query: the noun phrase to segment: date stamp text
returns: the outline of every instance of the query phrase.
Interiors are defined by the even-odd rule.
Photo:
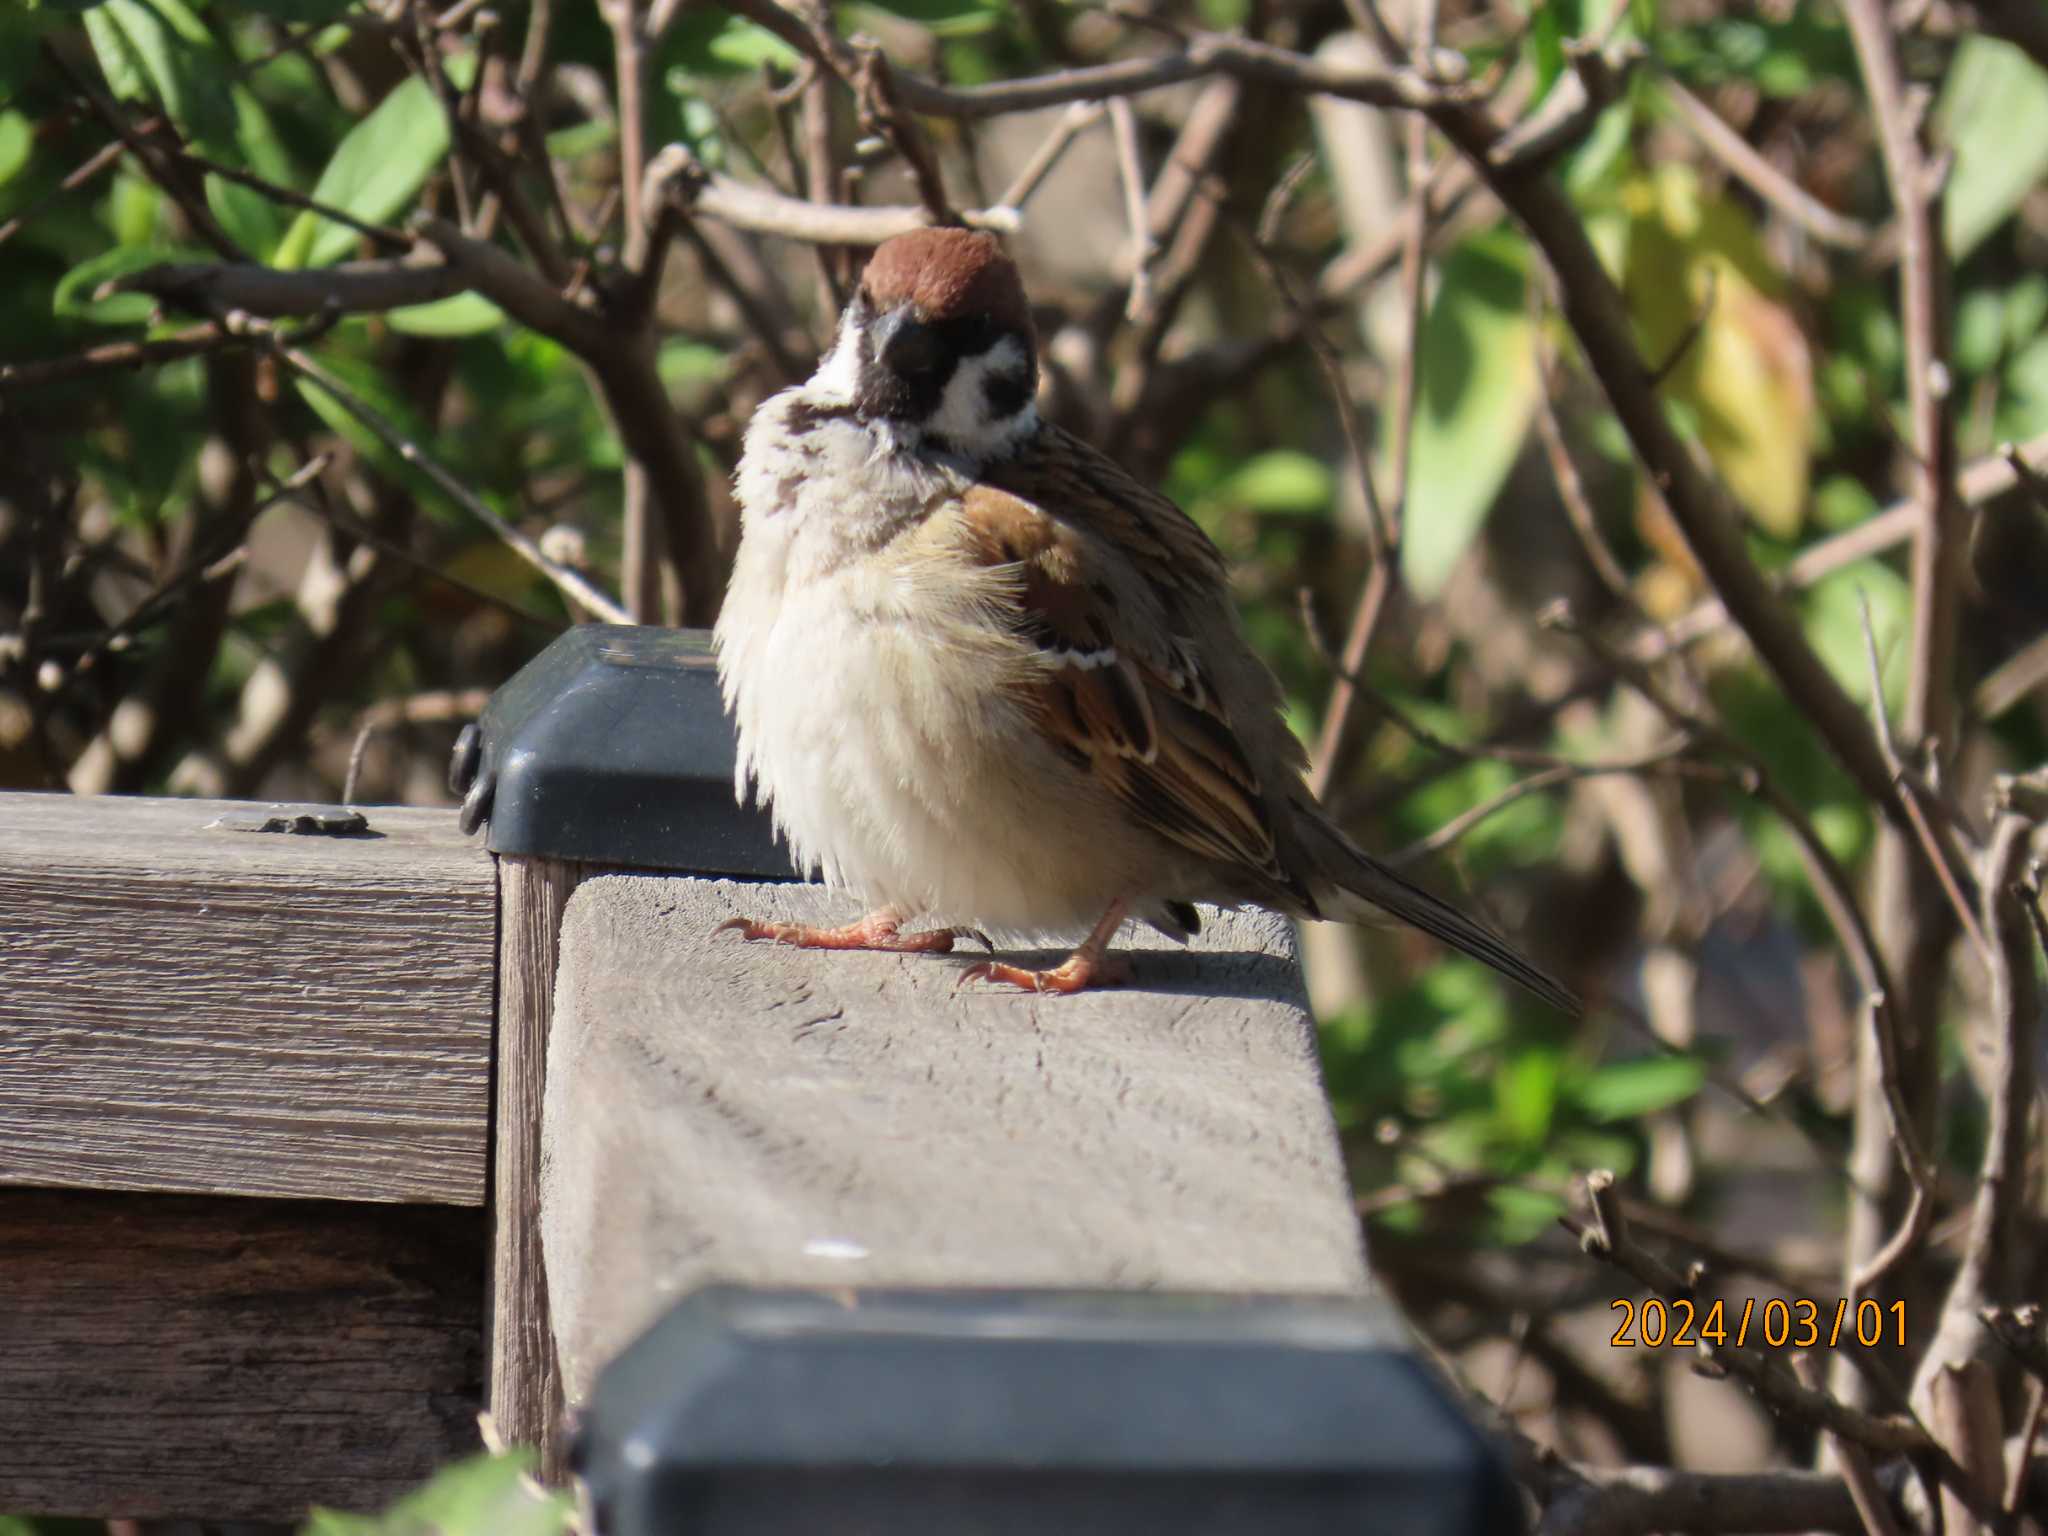
[[[1670,1301],[1653,1296],[1645,1299],[1616,1299],[1609,1304],[1621,1317],[1610,1342],[1616,1348],[1696,1348],[1701,1344],[1806,1349],[1852,1345],[1873,1348],[1888,1344],[1903,1348],[1906,1342],[1906,1304],[1902,1299],[1886,1305],[1868,1297],[1853,1303],[1846,1296],[1829,1302],[1806,1297],[1759,1300],[1753,1297],[1734,1304],[1718,1299],[1701,1304],[1682,1298]]]

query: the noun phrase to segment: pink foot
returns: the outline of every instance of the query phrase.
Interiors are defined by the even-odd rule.
[[[747,941],[766,940],[797,947],[836,950],[864,950],[906,953],[950,953],[957,939],[972,939],[990,948],[988,938],[971,928],[950,928],[906,933],[899,930],[896,918],[884,915],[873,915],[834,929],[794,923],[764,922],[740,916],[719,924],[713,931],[737,930]]]
[[[1133,969],[1128,959],[1119,955],[1093,956],[1078,952],[1059,966],[1048,970],[1035,970],[994,961],[980,962],[964,971],[962,980],[977,979],[1040,993],[1074,994],[1092,987],[1126,985],[1133,979]]]

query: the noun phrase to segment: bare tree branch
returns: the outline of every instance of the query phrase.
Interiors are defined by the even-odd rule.
[[[934,222],[927,208],[906,206],[862,207],[814,203],[742,183],[705,169],[686,146],[672,143],[653,157],[647,172],[651,191],[646,203],[651,208],[665,195],[695,213],[739,228],[814,244],[870,246]],[[1000,205],[991,209],[962,211],[959,218],[969,227],[1008,233],[1019,227],[1016,209]]]
[[[1781,591],[1798,591],[1855,562],[1887,552],[1910,540],[1919,520],[1918,506],[1910,498],[1893,504],[1855,526],[1808,546],[1776,577]],[[2012,460],[2031,465],[2048,464],[2048,434],[2042,434],[2015,449],[1968,463],[1958,475],[1958,497],[1966,507],[1993,499],[2020,483]],[[1632,654],[1642,661],[1656,661],[1676,647],[1690,645],[1728,624],[1728,611],[1718,598],[1710,596],[1660,631],[1646,635],[1631,646]]]
[[[149,293],[173,307],[201,315],[238,311],[266,318],[316,317],[326,314],[372,313],[433,302],[471,289],[470,279],[429,250],[398,260],[369,260],[304,271],[282,270],[252,263],[163,264],[121,277],[110,284],[111,291]]]
[[[2036,823],[2014,806],[2015,795],[2008,789],[1984,856],[1980,881],[1982,926],[1989,939],[1990,998],[1986,1016],[1977,1022],[1970,1045],[1982,1061],[1989,1120],[1961,1261],[1944,1302],[1937,1330],[1916,1374],[1916,1399],[1931,1394],[1937,1373],[1966,1361],[1988,1358],[1994,1351],[1981,1317],[1988,1307],[2018,1303],[2026,1267],[2021,1224],[2028,1211],[2029,1126],[2037,1091],[2036,1066],[2041,1007],[2036,974],[2036,935],[2027,910],[2039,893],[2020,888]]]
[[[1471,99],[1477,90],[1460,85],[1438,85],[1405,68],[1337,67],[1249,38],[1202,32],[1189,34],[1182,52],[1062,70],[1051,74],[971,87],[945,87],[906,72],[896,78],[903,102],[914,110],[941,117],[977,118],[1145,92],[1220,73],[1381,106],[1423,107],[1444,99]],[[828,64],[810,27],[774,0],[729,0],[729,8],[770,29],[801,51]]]
[[[1953,746],[1957,699],[1956,650],[1965,539],[1956,487],[1956,438],[1946,399],[1951,375],[1947,354],[1946,275],[1939,216],[1940,172],[1924,151],[1918,134],[1924,101],[1910,97],[1899,64],[1897,30],[1883,0],[1842,0],[1873,117],[1900,239],[1900,303],[1911,419],[1910,466],[1915,521],[1910,562],[1914,611],[1906,694],[1900,726],[1909,752]],[[1890,998],[1909,1109],[1922,1145],[1934,1144],[1937,1109],[1939,1002],[1953,930],[1941,897],[1968,884],[1969,871],[1953,868],[1929,830],[1915,792],[1895,773],[1890,825],[1879,834],[1873,904],[1877,930],[1893,965],[1897,989]],[[1880,1063],[1867,1050],[1859,1054],[1847,1265],[1852,1272],[1866,1268],[1895,1200],[1890,1177],[1892,1161],[1878,1106]],[[1836,1370],[1836,1386],[1853,1398],[1862,1385]]]

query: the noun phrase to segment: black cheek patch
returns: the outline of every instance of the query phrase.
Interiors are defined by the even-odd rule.
[[[864,418],[883,418],[906,421],[925,421],[937,413],[955,366],[949,358],[943,367],[907,376],[901,375],[879,363],[863,363],[855,393],[855,411]]]
[[[1030,399],[1031,391],[1027,372],[1012,373],[988,373],[983,382],[983,390],[989,413],[993,418],[1000,419],[1015,415],[1023,409]]]

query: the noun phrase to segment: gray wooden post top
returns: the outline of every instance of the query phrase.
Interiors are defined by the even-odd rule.
[[[569,1401],[579,1401],[603,1364],[676,1299],[701,1284],[1023,1286],[1359,1295],[1369,1287],[1356,1217],[1319,1071],[1291,927],[1271,914],[1204,911],[1204,933],[1186,952],[1147,932],[1120,941],[1140,949],[1134,986],[1061,999],[958,983],[969,958],[802,952],[712,932],[725,917],[848,920],[851,906],[814,886],[612,875],[580,884],[563,917],[543,1123],[541,1221],[554,1329]]]

